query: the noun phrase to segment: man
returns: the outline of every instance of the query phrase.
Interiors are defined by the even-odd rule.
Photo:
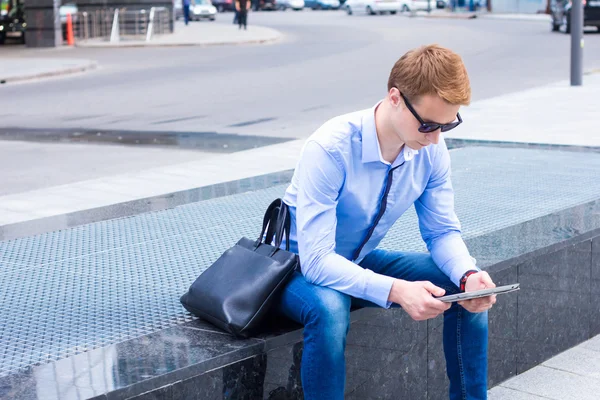
[[[184,19],[185,25],[188,25],[190,18],[190,12],[191,0],[182,0],[182,4]]]
[[[239,29],[247,29],[247,19],[248,11],[251,6],[251,0],[235,0],[235,7],[237,15],[237,18]]]
[[[471,92],[468,75],[460,56],[435,44],[409,51],[396,62],[389,77],[387,96],[372,108],[337,117],[325,123],[307,140],[290,185],[283,200],[289,205],[292,223],[290,249],[299,253],[302,274],[296,273],[283,292],[279,311],[305,326],[301,377],[306,400],[323,399],[343,399],[345,380],[344,352],[351,304],[385,307],[400,306],[415,320],[426,320],[444,313],[444,349],[450,386],[449,399],[485,399],[487,391],[487,311],[497,301],[494,296],[462,302],[451,306],[434,298],[444,295],[496,286],[488,274],[477,268],[461,237],[459,222],[454,211],[453,189],[450,178],[450,157],[441,133],[457,127],[462,121],[459,112],[460,105],[469,105]],[[417,212],[421,234],[430,254],[410,253],[375,249],[394,222],[413,204]]]

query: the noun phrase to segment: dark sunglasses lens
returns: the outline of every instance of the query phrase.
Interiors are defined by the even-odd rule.
[[[461,123],[457,121],[449,124],[443,125],[441,129],[442,132],[446,132],[455,128]]]
[[[440,128],[440,125],[438,124],[429,124],[425,123],[420,126],[418,130],[422,133],[430,133]]]

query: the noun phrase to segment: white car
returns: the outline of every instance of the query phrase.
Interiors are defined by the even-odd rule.
[[[217,9],[212,4],[210,0],[192,0],[189,11],[189,16],[190,20],[208,19],[212,21],[216,20]],[[176,21],[183,17],[182,0],[176,0],[174,8],[175,10],[175,15]]]
[[[214,21],[216,17],[217,11],[216,6],[215,8],[209,0],[194,0],[190,8],[190,19],[193,20],[208,19]]]
[[[288,8],[290,8],[294,10],[295,11],[304,10],[302,9],[306,6],[304,0],[281,0],[276,3],[279,7],[280,9],[284,11]]]
[[[369,15],[382,14],[386,13],[395,14],[400,11],[406,10],[406,4],[407,0],[347,0],[345,4],[346,12],[350,15],[357,13],[365,13]]]
[[[440,9],[447,7],[447,0],[405,0],[406,5],[407,7],[402,11],[421,11],[428,10],[430,6],[433,11],[437,8]]]

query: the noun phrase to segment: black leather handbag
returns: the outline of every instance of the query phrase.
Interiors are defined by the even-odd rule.
[[[191,313],[236,336],[245,338],[259,333],[266,315],[299,264],[297,255],[289,251],[290,218],[288,207],[280,198],[271,203],[264,215],[261,234],[256,241],[243,237],[236,244],[221,255],[218,260],[198,277],[180,300],[184,307]],[[284,234],[286,239],[286,250],[280,249]]]

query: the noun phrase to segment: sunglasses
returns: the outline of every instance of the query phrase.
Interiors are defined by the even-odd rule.
[[[446,132],[455,128],[463,122],[461,117],[458,112],[457,115],[458,121],[446,124],[441,124],[433,122],[425,122],[419,115],[404,95],[400,93],[408,109],[419,122],[421,124],[417,131],[424,133],[430,133],[436,131],[437,129],[441,129],[441,132]]]

